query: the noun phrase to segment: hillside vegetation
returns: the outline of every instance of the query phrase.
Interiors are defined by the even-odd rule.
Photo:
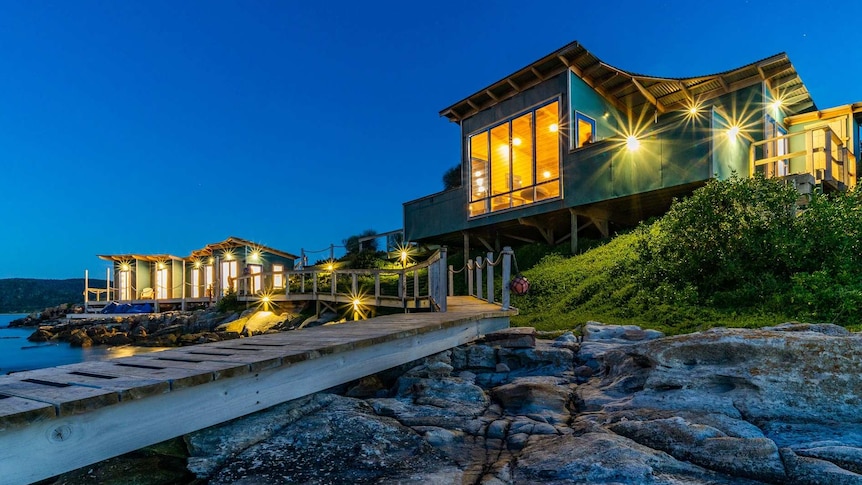
[[[794,189],[776,180],[735,178],[724,181],[712,181],[689,197],[675,203],[664,217],[615,237],[603,245],[571,258],[550,253],[523,274],[532,282],[529,295],[513,298],[513,303],[522,312],[513,323],[548,330],[569,328],[589,320],[621,324],[635,324],[675,334],[717,326],[757,327],[790,321],[831,322],[858,329],[862,324],[862,190],[800,198]]]
[[[12,278],[10,279],[0,279],[0,313],[27,313],[66,303],[83,303],[84,280],[79,278],[59,280]],[[105,287],[105,280],[94,280],[90,280],[91,287]]]

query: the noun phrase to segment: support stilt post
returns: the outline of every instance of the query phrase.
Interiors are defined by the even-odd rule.
[[[571,252],[573,256],[577,254],[578,246],[578,217],[575,212],[570,210],[571,226],[570,246]]]
[[[511,247],[503,247],[502,257],[503,255],[502,264],[502,306],[501,310],[509,310],[510,306],[510,292],[509,283],[511,276],[511,269],[513,254]]]
[[[89,283],[88,270],[85,270],[85,274],[84,281],[85,285],[84,294],[84,312],[86,313],[88,312],[89,296]]]

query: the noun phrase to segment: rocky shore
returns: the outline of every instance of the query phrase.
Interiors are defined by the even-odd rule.
[[[37,327],[27,339],[33,342],[62,341],[78,347],[87,347],[95,345],[124,346],[129,345],[156,347],[168,347],[226,340],[273,331],[287,330],[296,324],[297,315],[289,312],[278,313],[262,312],[252,309],[242,312],[220,313],[214,308],[189,312],[172,311],[155,314],[132,314],[107,320],[96,315],[92,318],[65,320],[66,313],[75,313],[73,308],[62,305],[11,322],[10,327]]]
[[[446,484],[621,483],[644,484],[862,484],[862,336],[833,325],[788,324],[759,330],[723,329],[665,338],[651,330],[589,323],[582,342],[569,332],[554,340],[537,340],[533,329],[513,329],[488,336],[485,342],[459,347],[324,393],[319,393],[173,441],[171,452],[148,449],[80,470],[46,483],[205,483],[214,484],[319,483]]]

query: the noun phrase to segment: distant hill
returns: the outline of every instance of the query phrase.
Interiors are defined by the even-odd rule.
[[[83,303],[84,280],[80,278],[60,280],[12,278],[10,279],[0,279],[0,313],[27,313],[66,303]],[[105,287],[105,281],[90,279],[90,287]]]

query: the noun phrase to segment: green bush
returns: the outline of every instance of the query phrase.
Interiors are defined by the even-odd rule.
[[[531,282],[530,294],[512,299],[521,312],[514,323],[549,330],[573,327],[590,319],[609,323],[636,324],[676,334],[715,326],[738,326],[753,327],[789,321],[832,322],[856,328],[862,327],[862,191],[811,195],[805,211],[797,211],[798,192],[778,180],[734,177],[724,181],[712,181],[685,200],[675,201],[667,215],[572,258],[551,252],[524,274]]]

